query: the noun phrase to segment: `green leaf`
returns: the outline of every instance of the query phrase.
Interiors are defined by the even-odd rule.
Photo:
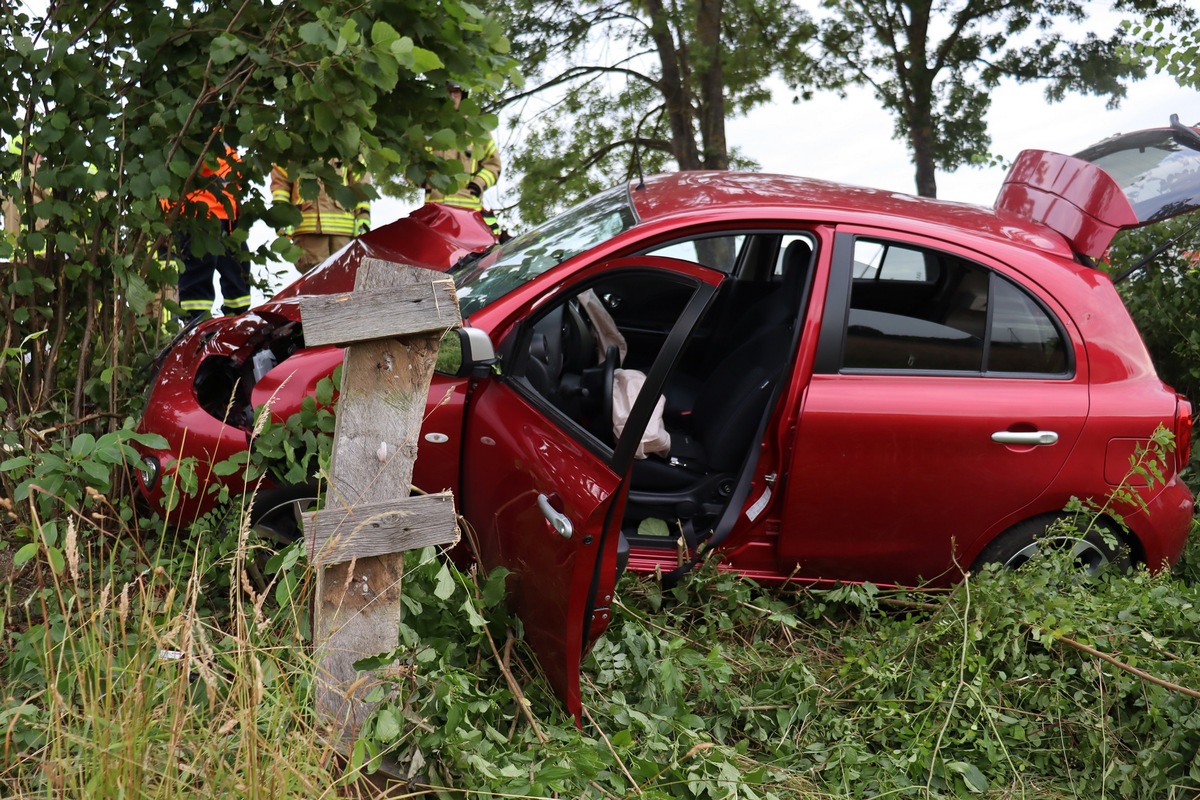
[[[61,575],[65,567],[65,560],[61,550],[53,546],[46,546],[46,554],[48,563],[52,571],[57,575]]]
[[[961,775],[969,791],[976,794],[982,794],[988,791],[988,783],[982,772],[975,765],[961,761],[953,761],[946,764],[948,769]]]
[[[17,550],[13,557],[13,567],[19,567],[28,562],[36,556],[38,551],[38,544],[35,542],[29,542]]]
[[[375,732],[375,736],[380,742],[387,743],[395,741],[399,736],[401,732],[401,726],[396,714],[391,708],[384,708],[379,711],[376,719]]]
[[[27,467],[33,463],[31,459],[27,456],[17,456],[0,463],[0,472],[6,472]]]
[[[71,454],[73,458],[78,459],[83,458],[91,454],[95,447],[96,443],[95,437],[89,433],[82,433],[75,437],[71,444]]]
[[[670,532],[669,527],[665,521],[657,518],[645,518],[638,524],[637,535],[641,536],[670,537]]]
[[[467,623],[476,630],[480,630],[487,624],[476,608],[472,599],[468,597],[461,606],[461,610],[465,611]]]
[[[419,47],[413,47],[412,52],[412,59],[411,63],[413,71],[419,74],[428,73],[438,69],[443,69],[445,65],[438,55],[432,51]]]
[[[454,593],[455,587],[455,582],[450,572],[448,565],[443,564],[437,575],[434,590],[434,595],[441,600],[446,600]]]
[[[224,477],[236,474],[244,469],[248,460],[249,454],[247,451],[241,451],[224,460],[212,466],[212,471],[215,476]]]
[[[319,22],[310,22],[300,26],[299,31],[300,38],[305,42],[311,45],[322,45],[329,41],[330,37],[324,25]]]
[[[213,63],[219,66],[228,63],[237,57],[237,45],[236,41],[226,36],[218,36],[213,41],[209,53]]]
[[[81,462],[80,466],[86,475],[91,478],[95,487],[103,491],[107,491],[110,485],[111,467],[107,464],[90,459]]]
[[[399,34],[391,24],[384,20],[377,20],[372,27],[371,32],[371,40],[375,45],[383,47],[388,47],[400,38]]]

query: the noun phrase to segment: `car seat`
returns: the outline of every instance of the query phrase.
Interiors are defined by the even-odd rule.
[[[790,243],[784,252],[782,278],[774,291],[750,304],[732,318],[716,340],[709,354],[711,363],[723,364],[742,348],[743,343],[758,339],[763,333],[787,328],[788,337],[799,312],[808,275],[813,251],[808,242],[801,238]],[[715,370],[707,376],[678,375],[669,380],[665,393],[668,420],[673,422],[674,427],[687,431],[693,426],[701,388],[712,381]]]
[[[745,318],[755,323],[753,331],[731,350],[698,385],[685,424],[668,424],[672,447],[667,457],[650,456],[633,464],[627,516],[633,519],[649,517],[677,517],[687,519],[701,513],[718,513],[733,492],[737,475],[753,446],[769,404],[789,364],[795,326],[808,273],[811,249],[806,242],[798,241],[789,245],[783,282],[777,292],[761,301],[757,310],[748,312]]]

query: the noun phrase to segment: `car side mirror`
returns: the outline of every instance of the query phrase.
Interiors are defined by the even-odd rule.
[[[486,377],[491,371],[497,360],[493,344],[488,334],[484,330],[468,327],[450,329],[442,338],[438,355],[436,369],[440,373],[463,377],[467,376]]]

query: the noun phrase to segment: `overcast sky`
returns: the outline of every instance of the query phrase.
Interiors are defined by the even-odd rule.
[[[792,105],[790,92],[781,85],[775,95],[780,99],[726,125],[729,144],[760,163],[762,170],[914,193],[914,169],[904,144],[892,138],[894,122],[865,88],[853,91],[844,99],[832,93],[819,93],[813,100]],[[1200,93],[1180,88],[1169,76],[1152,76],[1129,87],[1128,96],[1117,109],[1107,109],[1105,98],[1071,96],[1059,104],[1047,104],[1039,86],[1002,85],[993,95],[988,119],[992,140],[992,152],[1008,164],[1024,149],[1042,149],[1071,154],[1115,133],[1166,126],[1172,112],[1189,124],[1200,124]],[[937,173],[939,198],[991,206],[1007,169],[1002,167],[985,169],[964,167],[954,173]],[[375,228],[400,217],[416,205],[384,197],[373,204],[372,213]],[[276,291],[296,278],[294,270],[282,265],[262,274]],[[497,207],[511,175],[502,175],[499,187],[488,192],[484,200]],[[512,134],[502,122],[496,136],[502,156]]]

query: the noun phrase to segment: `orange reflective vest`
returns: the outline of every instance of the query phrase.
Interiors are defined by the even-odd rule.
[[[217,157],[215,169],[209,167],[208,163],[203,164],[197,177],[200,188],[189,192],[185,197],[183,214],[188,214],[187,204],[195,204],[201,206],[205,215],[223,220],[236,221],[238,209],[236,196],[226,187],[236,188],[236,184],[232,184],[228,176],[232,172],[231,162],[239,161],[236,150],[231,147],[226,149],[226,157]],[[164,199],[161,202],[163,209],[169,213],[176,204]]]

